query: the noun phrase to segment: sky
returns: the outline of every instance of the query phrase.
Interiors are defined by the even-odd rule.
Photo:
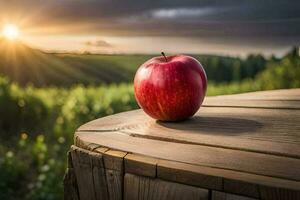
[[[144,53],[159,54],[162,50],[168,54],[185,53],[217,54],[228,55],[246,55],[250,53],[257,53],[282,55],[292,46],[300,46],[300,1],[294,0],[213,0],[118,0],[0,0],[0,24],[13,23],[20,27],[22,41],[33,47],[49,51],[63,52],[67,51],[76,52],[115,53]]]

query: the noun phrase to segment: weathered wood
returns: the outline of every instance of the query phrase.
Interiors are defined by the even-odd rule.
[[[76,179],[74,169],[72,168],[67,168],[66,175],[65,173],[64,180],[64,200],[79,200],[79,196],[78,192]]]
[[[300,186],[297,191],[295,190],[289,190],[281,188],[277,188],[265,186],[261,186],[260,188],[260,192],[261,198],[263,200],[299,200],[300,198]]]
[[[127,153],[123,151],[111,150],[107,150],[103,155],[105,168],[108,169],[114,170],[123,171],[124,166],[123,161],[123,160]]]
[[[109,148],[105,147],[101,147],[100,145],[100,147],[93,149],[93,151],[99,153],[103,154],[109,150]]]
[[[156,177],[156,167],[158,160],[158,159],[135,154],[127,154],[125,157],[125,172],[143,176]]]
[[[109,200],[122,200],[123,192],[123,178],[124,174],[123,172],[109,169],[106,169],[106,178],[108,190]]]
[[[228,95],[223,95],[219,96],[209,97],[209,99],[213,98],[223,99],[239,99],[258,100],[274,100],[272,101],[281,100],[285,100],[289,101],[293,100],[295,101],[300,100],[300,89],[298,88],[294,89],[290,89],[272,90],[265,91],[251,92],[238,94]]]
[[[92,167],[90,162],[89,151],[72,146],[71,148],[71,152],[72,160],[77,181],[80,199],[83,199],[96,200],[94,188],[93,178]]]
[[[300,182],[296,181],[292,181],[271,177],[263,176],[240,172],[229,170],[220,169],[200,166],[193,165],[182,163],[160,160],[157,166],[157,177],[167,180],[201,187],[210,189],[223,190],[229,193],[234,193],[252,197],[257,198],[261,195],[258,194],[257,188],[261,186],[261,191],[262,189],[275,187],[276,188],[286,188],[286,191],[290,191],[293,195],[294,190],[300,191]]]
[[[107,150],[103,155],[106,175],[106,179],[108,191],[109,199],[112,200],[121,200],[123,197],[123,187],[124,167],[124,157],[125,157],[127,153],[122,151],[111,150]]]
[[[127,200],[170,200],[168,199],[177,200],[208,200],[208,190],[202,189],[196,187],[183,185],[183,184],[174,183],[165,181],[159,179],[155,179],[147,177],[138,176],[125,173],[125,189],[124,199]]]
[[[180,123],[166,123],[158,122],[148,117],[140,110],[123,113],[110,117],[97,120],[90,124],[95,131],[103,132],[102,126],[108,128],[109,124],[112,124],[116,117],[118,124],[115,125],[119,131],[113,132],[111,134],[118,132],[125,133],[134,137],[146,138],[181,143],[187,143],[227,148],[276,155],[300,158],[300,110],[286,110],[266,109],[244,108],[202,107],[198,113],[192,118]],[[90,131],[88,123],[86,126],[82,126],[81,131],[85,130]]]
[[[199,165],[233,170],[262,175],[288,179],[291,180],[300,181],[300,159],[290,158],[270,155],[258,153],[243,151],[199,145],[186,144],[162,141],[142,138],[132,137],[128,135],[116,132],[108,134],[104,132],[95,133],[89,132],[77,132],[77,135],[83,140],[96,142],[102,145],[107,144],[113,149],[121,149],[124,151],[150,156],[158,158]],[[288,165],[290,170],[286,170]],[[141,143],[143,144],[141,149]]]
[[[260,194],[259,193],[259,186],[256,184],[251,183],[243,181],[236,180],[230,179],[226,179],[225,177],[224,182],[224,188],[223,188],[225,192],[233,193],[248,196],[259,198]]]
[[[265,108],[269,109],[273,108],[280,109],[300,109],[300,100],[293,100],[289,101],[281,100],[257,100],[237,99],[233,99],[213,98],[208,98],[204,101],[203,106],[206,107],[231,107],[252,108]]]
[[[140,121],[152,119],[146,115],[144,115],[138,111],[131,111],[129,112],[125,112],[105,117],[91,121],[85,124],[78,128],[78,131],[96,130],[107,131],[116,131],[125,125],[132,124],[136,125],[135,120]],[[285,102],[296,101],[300,101],[300,89],[291,89],[287,90],[281,90],[265,91],[248,93],[232,95],[226,95],[214,97],[206,97],[203,103],[205,106],[206,101],[210,101],[216,99],[221,104],[224,99],[231,99],[240,100],[244,99],[249,100],[265,100],[276,101],[280,100]],[[230,106],[234,107],[235,103],[228,102]],[[269,102],[265,102],[267,103],[260,107],[268,106]],[[220,105],[216,105],[216,107],[221,107]],[[294,104],[294,102],[291,103]],[[202,107],[200,110],[201,111]]]
[[[259,199],[298,199],[300,190],[300,89],[260,92],[236,95],[213,97],[206,98],[204,105],[193,118],[179,123],[167,123],[155,121],[139,110],[117,114],[92,121],[80,127],[74,137],[76,146],[98,153],[102,155],[109,199],[122,199],[123,181],[124,172],[139,175],[146,177],[128,179],[130,187],[137,188],[144,188],[142,184],[151,186],[142,193],[152,193],[157,180],[161,179],[182,184],[226,192],[232,194],[221,194],[220,198],[235,199],[239,196],[247,196]],[[139,194],[129,194],[125,186],[125,197],[140,198]],[[150,179],[155,180],[153,184],[148,183]]]
[[[91,143],[89,145],[88,143],[87,150],[93,151],[98,148],[101,147],[99,144]]]
[[[76,178],[71,158],[71,154],[69,151],[67,155],[68,161],[68,167],[66,171],[66,173],[64,177],[63,184],[64,182],[64,199],[67,200],[79,200],[79,196],[78,191]]]
[[[257,199],[241,196],[232,194],[216,191],[212,191],[212,198],[210,199],[215,200],[255,200]]]
[[[220,170],[212,168],[207,167],[197,166],[181,163],[164,160],[159,160],[157,166],[157,177],[162,179],[180,183],[197,186],[199,187],[211,189],[222,190],[223,188],[223,182],[222,177],[217,176],[220,174]]]
[[[205,98],[205,101],[203,102],[203,106],[216,107],[249,107],[264,108],[287,109],[300,109],[300,89],[291,89],[287,90],[283,90],[265,91],[246,93],[242,94],[230,95],[225,95],[213,97]]]
[[[89,152],[90,159],[92,168],[93,180],[93,184],[94,188],[95,196],[97,200],[108,200],[108,186],[106,180],[106,175],[104,167],[103,159],[102,158],[102,154],[91,152]]]

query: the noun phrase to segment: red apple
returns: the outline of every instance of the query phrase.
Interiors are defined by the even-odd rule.
[[[136,73],[134,80],[134,85],[135,97],[139,105],[147,114],[156,119],[164,121],[178,121],[183,120],[192,116],[197,112],[203,101],[205,96],[207,85],[207,78],[204,70],[201,64],[195,59],[187,55],[165,56],[162,52],[163,56],[153,58],[142,64]]]

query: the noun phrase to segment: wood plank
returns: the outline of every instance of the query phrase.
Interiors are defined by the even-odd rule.
[[[263,91],[240,94],[230,95],[224,95],[212,97],[205,98],[204,103],[203,101],[203,106],[218,107],[244,107],[249,108],[253,107],[258,108],[265,108],[288,109],[300,109],[300,89],[288,89],[286,90]]]
[[[66,173],[64,177],[63,184],[64,182],[64,199],[67,200],[79,200],[79,196],[77,184],[76,177],[72,162],[70,150],[68,153],[67,159],[68,157],[68,167]]]
[[[169,182],[157,179],[154,179],[146,177],[138,176],[126,173],[124,183],[125,181],[124,198],[126,200],[141,200],[139,199],[148,200],[170,200],[168,199],[177,200],[208,200],[208,190],[202,189],[196,187],[183,185],[181,184]]]
[[[267,193],[278,193],[276,188],[274,192],[270,186],[278,187],[279,185],[281,187],[292,188],[288,190],[280,188],[286,193],[290,193],[294,195],[295,189],[300,191],[300,182],[289,181],[270,177],[261,176],[239,172],[228,170],[217,169],[208,167],[198,166],[175,162],[163,160],[159,160],[157,167],[158,178],[162,178],[162,179],[196,186],[215,190],[224,190],[225,192],[239,194],[243,196],[247,196],[255,198],[260,198],[259,187],[261,191],[268,187]]]
[[[256,198],[259,198],[261,193],[263,197],[266,196],[265,200],[266,199],[271,199],[267,197],[276,195],[280,192],[282,199],[285,194],[289,194],[286,196],[298,197],[300,190],[300,182],[291,181],[269,177],[262,176],[240,172],[233,171],[229,170],[217,169],[208,167],[198,166],[175,162],[167,161],[160,160],[158,164],[158,170],[157,168],[158,177],[163,179],[196,186],[203,187],[210,189],[214,189],[223,190],[229,193],[233,193]],[[215,184],[208,184],[203,185],[203,178],[200,176],[204,176],[203,175],[207,177],[204,182],[205,183],[213,183],[213,179],[210,178],[215,178],[223,180],[223,188],[220,182],[215,182]],[[218,188],[214,185],[218,185]]]
[[[293,111],[252,109],[232,108],[202,108],[196,116],[189,120],[187,120],[182,123],[167,123],[157,122],[153,120],[146,122],[135,122],[140,125],[124,127],[121,131],[136,137],[148,137],[153,139],[157,138],[161,140],[171,140],[175,142],[200,144],[225,147],[236,149],[247,150],[282,155],[295,157],[299,157],[300,153],[300,111]]]
[[[221,190],[223,189],[223,181],[221,176],[217,176],[221,173],[212,168],[199,166],[189,165],[182,163],[164,160],[159,160],[157,166],[157,177],[165,180],[196,186],[203,188]]]
[[[91,143],[92,142],[88,142],[81,140],[77,140],[75,134],[74,137],[74,144],[77,146],[79,146],[84,149],[89,150],[89,146]],[[76,142],[80,142],[80,144],[76,144]]]
[[[121,171],[113,170],[109,169],[105,169],[106,175],[106,180],[108,188],[108,192],[109,200],[122,200],[123,196],[123,179],[124,173]]]
[[[192,185],[204,188],[213,189],[223,190],[226,192],[238,194],[252,197],[259,198],[259,191],[258,187],[260,187],[264,194],[269,196],[273,194],[273,195],[277,195],[279,190],[282,194],[290,194],[293,198],[298,197],[300,191],[297,192],[292,190],[280,189],[281,190],[270,187],[262,184],[270,185],[270,182],[274,182],[278,180],[270,177],[263,177],[255,175],[247,174],[239,172],[233,172],[217,169],[206,167],[190,165],[182,163],[175,162],[164,160],[158,160],[157,169],[157,177],[166,180],[185,184]],[[298,184],[293,186],[293,188],[300,188],[300,184],[298,181]],[[285,181],[281,184],[288,186],[290,183]],[[252,178],[247,180],[251,182],[245,182],[247,176]],[[143,160],[139,154],[137,160]],[[222,178],[220,177],[224,177],[224,184]],[[133,154],[127,154],[130,155],[135,155]]]
[[[129,173],[143,176],[154,177],[152,178],[156,177],[156,167],[158,160],[158,159],[135,154],[127,154],[125,157],[125,173]]]
[[[96,149],[100,147],[100,145],[94,143],[90,143],[90,145],[89,143],[86,149],[91,151],[95,151],[93,150]]]
[[[65,174],[63,182],[64,184],[64,200],[79,200],[79,196],[78,191],[76,179],[74,169],[72,168],[67,168],[66,174]]]
[[[288,100],[290,101],[282,100],[253,100],[241,99],[243,100],[237,99],[231,99],[211,98],[206,98],[202,105],[205,107],[233,107],[254,108],[269,108],[280,109],[300,109],[300,100]]]
[[[103,154],[104,162],[106,177],[109,199],[112,200],[122,200],[123,196],[123,186],[124,166],[124,157],[125,157],[127,153],[122,151],[112,150],[108,150]]]
[[[227,149],[186,144],[174,143],[169,142],[132,137],[122,133],[117,132],[113,134],[112,133],[108,134],[104,132],[97,133],[85,132],[78,132],[77,135],[82,139],[88,141],[93,141],[102,145],[106,144],[113,149],[121,149],[124,151],[150,156],[162,159],[192,164],[239,171],[255,174],[276,177],[299,181],[300,179],[300,160],[298,159],[288,158],[263,154]],[[140,148],[142,143],[143,148]],[[286,170],[288,165],[289,170]]]
[[[100,146],[100,147],[93,149],[94,152],[98,153],[103,154],[109,150],[109,148]]]
[[[96,200],[93,181],[93,177],[92,168],[90,162],[89,152],[86,150],[78,148],[79,147],[72,146],[71,148],[71,152],[72,160],[77,181],[80,199],[83,199]]]
[[[216,191],[212,191],[212,198],[210,199],[215,200],[255,200],[257,199],[241,196],[232,194]]]
[[[98,131],[96,132],[102,131],[106,132],[115,131],[119,130],[122,127],[129,124],[135,124],[136,121],[142,121],[148,119],[153,119],[146,115],[147,114],[142,113],[140,109],[139,109],[137,110],[136,110],[125,112],[120,113],[104,117],[89,122],[85,124],[84,124],[77,129],[77,131]]]
[[[123,171],[124,165],[123,161],[125,156],[126,156],[127,152],[114,150],[107,150],[103,155],[105,167],[106,169],[110,169],[119,171]]]
[[[126,112],[115,116],[119,123],[123,118],[124,122],[117,126],[119,131],[135,137],[143,137],[151,139],[166,140],[181,143],[186,143],[212,146],[249,151],[300,158],[300,110],[294,110],[253,109],[241,108],[222,108],[202,107],[199,111],[193,118],[180,123],[161,123],[147,117],[141,117],[146,115],[141,111]],[[101,127],[107,125],[107,118],[103,122],[100,118],[91,128],[99,129],[103,131]],[[110,118],[109,122],[111,125],[115,118]],[[128,113],[128,118],[123,115]]]
[[[288,100],[293,100],[295,101],[300,100],[300,88],[296,88],[294,89],[286,89],[272,90],[264,91],[252,92],[236,94],[228,95],[223,95],[211,97],[208,98],[230,99],[239,99],[258,100],[285,100],[290,101]]]
[[[224,183],[223,190],[226,192],[232,193],[239,194],[253,197],[258,198],[260,197],[259,190],[259,183],[256,184],[243,181],[230,179],[225,178],[223,179]]]
[[[246,101],[242,103],[238,103],[242,106],[247,107],[251,107],[251,105],[255,103],[254,107],[276,107],[276,105],[283,107],[288,107],[289,101],[291,101],[290,108],[299,108],[300,94],[300,89],[289,89],[287,90],[281,90],[265,91],[249,93],[240,94],[232,95],[226,95],[214,97],[206,97],[202,105],[210,105],[209,101],[210,102],[214,102],[214,104],[225,104],[221,101],[225,100],[228,106],[236,106],[236,102],[228,102],[227,99],[234,100],[251,100],[250,102]],[[152,119],[146,115],[144,115],[138,110],[134,111],[130,111],[108,116],[103,118],[94,120],[85,124],[78,128],[77,132],[78,131],[96,130],[100,131],[115,131],[119,130],[119,128],[124,126],[130,124],[135,121],[140,121]],[[255,101],[254,103],[252,101],[254,100],[260,100],[265,101],[263,105],[260,103]],[[273,103],[270,101],[282,101],[278,103],[274,102]]]
[[[260,190],[261,198],[263,200],[299,200],[300,198],[300,189],[296,191],[297,190],[289,190],[281,188],[277,188],[265,186],[260,186]]]
[[[93,180],[94,189],[95,193],[95,196],[97,200],[108,200],[108,188],[106,180],[106,175],[103,161],[102,154],[91,152],[89,152],[90,159],[92,168]]]

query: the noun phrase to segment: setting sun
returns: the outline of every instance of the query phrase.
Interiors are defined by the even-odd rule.
[[[19,36],[19,29],[16,25],[12,24],[8,24],[4,26],[2,32],[3,36],[8,39],[10,40],[14,40],[18,38]]]

